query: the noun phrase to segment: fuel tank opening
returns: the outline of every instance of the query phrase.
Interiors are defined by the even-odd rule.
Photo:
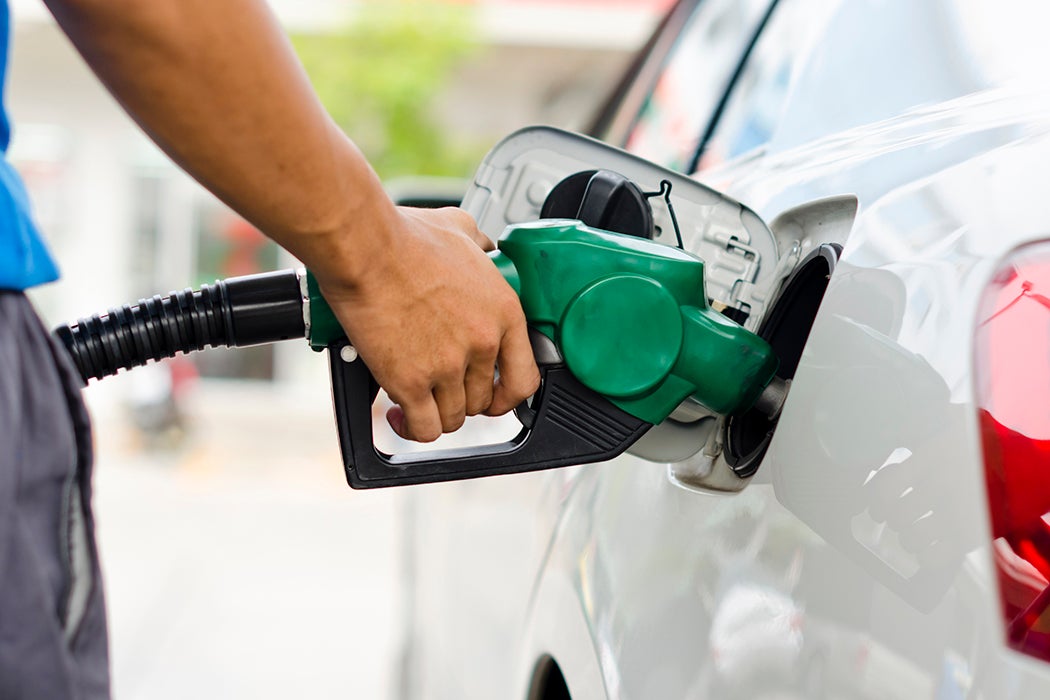
[[[823,244],[813,251],[797,266],[760,326],[758,334],[771,345],[780,362],[776,375],[778,379],[788,382],[793,378],[818,310],[842,248],[836,244]],[[747,478],[755,473],[775,432],[779,411],[771,418],[756,407],[741,414],[728,418],[725,423],[724,454],[727,463],[740,478]]]

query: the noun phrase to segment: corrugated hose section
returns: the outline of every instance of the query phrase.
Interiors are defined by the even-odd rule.
[[[150,361],[201,350],[207,347],[241,347],[306,336],[299,272],[291,270],[226,279],[196,290],[188,289],[127,304],[55,329],[55,333],[69,351],[84,381],[114,375],[120,370],[143,365]]]

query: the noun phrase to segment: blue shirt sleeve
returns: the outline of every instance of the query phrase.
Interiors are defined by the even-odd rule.
[[[6,108],[0,98],[0,289],[22,290],[57,279],[59,275],[57,267],[32,217],[28,196],[23,182],[6,157],[11,130]],[[0,92],[5,84],[10,34],[10,13],[7,0],[0,0]]]

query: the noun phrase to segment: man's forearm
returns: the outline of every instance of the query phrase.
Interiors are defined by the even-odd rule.
[[[323,266],[339,258],[341,266],[366,261],[368,248],[381,245],[382,226],[370,226],[372,221],[390,216],[392,209],[368,163],[325,113],[283,33],[265,3],[258,0],[44,0],[90,66],[138,123],[174,160],[246,218],[312,266]]]
[[[387,418],[402,437],[429,441],[460,426],[467,414],[507,412],[535,390],[539,380],[519,299],[481,250],[493,244],[461,210],[407,210],[394,207],[365,159],[328,118],[264,0],[45,0],[80,52],[121,103],[155,141],[185,169],[264,232],[312,268],[331,307],[378,382],[399,405]]]

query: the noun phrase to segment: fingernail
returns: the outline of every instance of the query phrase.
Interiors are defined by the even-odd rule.
[[[402,410],[399,406],[393,406],[387,410],[386,417],[389,425],[399,436],[404,437],[403,429],[404,419],[404,414]]]

